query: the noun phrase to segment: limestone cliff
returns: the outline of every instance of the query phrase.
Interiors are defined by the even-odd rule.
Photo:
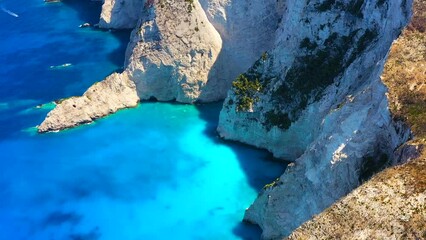
[[[144,100],[152,98],[162,101],[169,101],[174,100],[185,103],[191,103],[196,101],[207,102],[215,101],[224,99],[234,78],[249,67],[261,53],[272,46],[274,34],[279,22],[281,8],[276,1],[268,0],[261,3],[250,3],[246,1],[227,1],[211,0],[209,1],[153,1],[145,3],[144,9],[140,22],[132,33],[131,40],[126,55],[126,70],[136,84],[140,98]]]
[[[415,0],[413,7],[414,15],[410,24],[401,36],[393,44],[382,77],[383,82],[388,86],[389,92],[388,96],[393,117],[403,121],[413,129],[414,138],[400,147],[395,152],[395,157],[405,164],[385,170],[374,177],[313,219],[305,223],[290,235],[290,239],[326,239],[330,238],[349,239],[426,239],[426,138],[426,14],[426,0]]]
[[[132,33],[126,63],[127,67],[126,71],[131,76],[137,87],[139,98],[144,99],[155,98],[161,101],[170,101],[175,100],[181,102],[190,103],[199,99],[201,94],[210,82],[209,78],[216,78],[212,69],[221,50],[222,44],[221,38],[209,21],[198,2],[191,3],[187,1],[159,1],[145,7],[143,17],[138,25]]]
[[[46,118],[38,127],[39,132],[55,131],[91,122],[96,119],[100,118],[124,108],[135,107],[139,101],[134,83],[130,80],[126,74],[113,74],[101,82],[99,82],[90,87],[81,97],[73,97],[66,99],[59,100],[56,107],[48,114]]]
[[[226,139],[236,140],[267,149],[277,157],[295,161],[277,181],[267,187],[247,211],[244,220],[259,224],[263,230],[263,238],[272,239],[286,236],[299,225],[324,209],[359,185],[362,180],[372,174],[374,168],[387,164],[392,165],[392,152],[410,137],[410,132],[404,125],[393,121],[388,109],[385,86],[381,82],[380,77],[388,50],[410,18],[411,12],[411,1],[342,1],[287,1],[281,25],[277,31],[274,48],[263,55],[249,71],[237,78],[224,104],[218,128],[220,135]]]

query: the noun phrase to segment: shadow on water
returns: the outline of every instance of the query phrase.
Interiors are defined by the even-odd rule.
[[[237,225],[237,226],[234,227],[233,232],[234,234],[244,240],[257,240],[261,238],[261,235],[262,231],[260,227],[256,225],[244,222],[242,222]]]
[[[218,135],[216,130],[219,120],[219,116],[223,103],[221,102],[217,102],[219,103],[201,104],[196,106],[199,111],[199,115],[201,119],[205,120],[207,124],[204,132],[219,144],[223,144],[226,143],[232,150],[235,154],[241,167],[246,175],[248,183],[254,190],[259,191],[267,184],[273,181],[283,173],[288,163],[271,162],[275,160],[274,159],[271,153],[259,154],[259,149],[241,143],[222,140]],[[258,226],[242,222],[233,229],[233,233],[243,239],[260,239],[261,230]],[[269,163],[267,168],[259,169],[259,162]],[[260,159],[252,159],[256,152]],[[272,166],[273,171],[270,170]]]
[[[124,69],[125,54],[130,38],[130,36],[131,30],[122,30],[118,31],[114,31],[110,33],[119,40],[120,44],[120,46],[113,51],[108,55],[108,59],[115,64],[120,66],[124,66],[121,68],[116,70],[116,72],[122,72]]]
[[[79,14],[79,18],[82,24],[85,23],[89,23],[92,25],[99,23],[99,17],[102,10],[102,1],[73,0],[63,0],[62,2],[66,5],[74,9]],[[120,44],[118,48],[117,48],[108,55],[108,59],[116,65],[123,66],[125,59],[125,52],[130,39],[131,29],[113,30],[106,30],[104,29],[90,28],[94,31],[108,31],[118,40]],[[115,72],[120,72],[124,69],[122,68],[112,71]]]

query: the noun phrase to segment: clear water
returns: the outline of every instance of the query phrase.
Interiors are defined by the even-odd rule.
[[[112,33],[78,28],[81,23],[88,22],[95,23],[100,10],[100,3],[86,0],[49,4],[44,4],[42,0],[6,0],[0,2],[3,7],[19,15],[18,19],[0,10],[0,240],[23,239],[111,239],[115,240],[148,239],[258,239],[260,234],[258,228],[240,223],[245,209],[249,206],[263,185],[271,181],[283,171],[284,165],[269,161],[270,156],[266,152],[219,140],[214,133],[221,104],[195,106],[161,103],[142,103],[138,108],[126,110],[92,124],[59,133],[39,135],[35,133],[34,126],[40,123],[49,109],[34,106],[60,98],[83,93],[88,86],[120,68],[124,59],[124,52],[129,32]],[[68,68],[49,68],[71,62]]]

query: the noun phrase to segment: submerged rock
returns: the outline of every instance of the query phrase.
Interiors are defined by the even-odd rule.
[[[60,65],[54,66],[53,65],[48,68],[52,69],[62,69],[67,68],[72,66],[72,63],[65,63]]]

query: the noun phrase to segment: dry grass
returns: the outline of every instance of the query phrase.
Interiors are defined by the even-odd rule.
[[[389,98],[392,112],[396,118],[405,120],[412,128],[415,135],[420,138],[426,138],[426,33],[406,30],[400,38],[393,44],[388,61],[385,66],[385,70],[382,76],[383,82],[389,87]]]
[[[378,174],[369,181],[355,190],[347,196],[330,207],[319,215],[304,224],[289,236],[289,239],[426,239],[426,152],[421,157],[416,160],[400,166],[390,168]]]

